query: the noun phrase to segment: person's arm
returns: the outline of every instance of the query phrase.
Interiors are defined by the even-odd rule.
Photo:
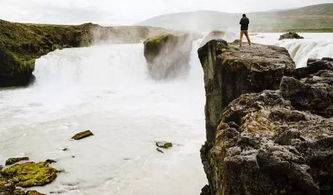
[[[241,26],[243,22],[243,18],[242,18],[239,23]]]

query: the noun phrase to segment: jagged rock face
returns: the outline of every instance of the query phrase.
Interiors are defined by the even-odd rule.
[[[200,60],[204,71],[204,75],[206,95],[206,123],[207,141],[212,141],[215,137],[215,131],[222,114],[221,110],[227,106],[231,101],[246,93],[259,92],[266,89],[278,89],[283,75],[290,74],[295,67],[295,65],[286,49],[280,47],[255,44],[251,47],[243,47],[239,49],[238,45],[234,43],[229,44],[222,40],[212,40],[198,50]]]
[[[189,64],[192,47],[192,36],[188,34],[163,34],[151,37],[144,41],[144,55],[146,59],[149,73],[152,78],[157,80],[173,78],[178,76],[186,72],[189,68]]]
[[[226,195],[243,194],[263,195],[270,194],[284,194],[288,195],[301,194],[311,195],[320,194],[333,194],[333,116],[331,111],[332,103],[331,95],[332,77],[332,59],[327,58],[320,60],[309,60],[307,67],[284,72],[287,76],[282,77],[280,86],[273,86],[278,90],[264,90],[267,85],[263,85],[262,91],[257,93],[250,93],[246,87],[243,91],[244,94],[232,101],[223,109],[223,91],[230,88],[222,86],[227,85],[235,86],[234,82],[224,83],[221,75],[223,63],[219,63],[217,59],[221,60],[225,51],[226,43],[218,40],[208,52],[209,59],[204,64],[207,98],[206,113],[206,120],[210,120],[211,110],[220,115],[216,118],[218,124],[213,133],[214,137],[206,142],[201,151],[202,162],[210,185],[203,188],[202,194]],[[273,61],[267,60],[266,68],[275,67],[277,63]],[[233,64],[228,65],[232,67],[243,59],[239,57]],[[206,63],[211,60],[215,59],[215,63]],[[207,132],[212,130],[208,125]],[[261,81],[255,84],[260,86]],[[241,68],[246,70],[246,65]],[[216,103],[210,103],[213,99]],[[205,70],[209,66],[209,71]]]
[[[203,148],[203,160],[206,172],[210,181],[210,188],[211,194],[221,194],[225,195],[244,194],[262,195],[267,194],[333,194],[333,120],[316,115],[294,109],[291,104],[292,100],[287,101],[280,95],[279,91],[265,91],[260,93],[243,95],[231,103],[223,112],[223,116],[218,128],[214,145],[209,149]]]
[[[296,109],[309,111],[315,114],[317,114],[328,118],[333,116],[333,58],[324,58],[321,60],[309,59],[307,67],[297,69],[291,74],[296,78],[290,77],[286,77],[282,79],[281,86],[281,92],[284,98],[292,100],[292,104]]]
[[[286,33],[280,36],[279,40],[288,39],[303,39],[305,38],[299,35],[295,32],[289,32],[287,33]]]

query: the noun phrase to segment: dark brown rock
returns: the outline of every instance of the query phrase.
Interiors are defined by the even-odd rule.
[[[305,38],[299,35],[295,32],[289,32],[287,33],[286,33],[280,36],[279,40],[288,39],[303,39]]]
[[[322,70],[306,78],[300,80],[290,77],[283,77],[281,84],[281,93],[285,98],[290,100],[292,105],[296,108],[300,110],[307,110],[311,112],[328,118],[333,116],[333,70]]]
[[[80,140],[87,137],[95,135],[89,130],[85,130],[87,131],[83,131],[76,134],[71,138],[75,140]]]
[[[308,59],[307,66],[305,67],[295,69],[292,73],[292,77],[296,78],[297,79],[301,79],[310,75],[310,74],[314,74],[321,70],[333,70],[333,59],[331,58],[313,59],[309,58],[311,59]]]
[[[10,158],[6,160],[5,165],[7,166],[12,165],[16,163],[21,161],[25,161],[29,160],[29,157],[19,157],[17,158]]]

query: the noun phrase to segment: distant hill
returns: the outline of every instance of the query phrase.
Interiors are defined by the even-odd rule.
[[[251,21],[251,27],[252,31],[263,32],[297,31],[308,32],[333,32],[333,3],[324,4],[314,5],[296,9],[249,13],[248,15]],[[206,32],[214,30],[229,30],[233,31],[239,29],[239,21],[242,14],[235,14],[212,11],[199,11],[195,12],[180,13],[158,16],[144,21],[139,25],[148,25],[172,29],[189,31],[200,32]]]

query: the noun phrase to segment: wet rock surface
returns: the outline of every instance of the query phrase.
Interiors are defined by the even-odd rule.
[[[275,70],[283,64],[287,68],[277,77],[273,77],[277,80],[267,85],[251,80],[247,82],[254,84],[258,91],[243,87],[244,82],[239,82],[235,79],[226,81],[223,77],[233,76],[224,72],[223,66],[228,66],[232,69],[247,70],[248,66],[239,66],[239,61],[244,61],[244,56],[252,61],[253,56],[246,52],[238,52],[239,57],[231,58],[227,51],[231,49],[222,41],[213,41],[209,47],[199,50],[199,54],[205,73],[205,79],[207,102],[206,109],[207,135],[207,141],[201,150],[201,155],[207,177],[210,185],[203,188],[202,194],[221,194],[225,195],[244,194],[262,195],[271,194],[333,194],[333,122],[331,109],[332,105],[331,93],[332,79],[332,60],[328,58],[317,60],[310,59],[307,67],[295,70],[292,62],[284,60],[277,63],[278,60],[269,60],[269,56],[273,58],[283,55],[286,59],[290,58],[281,49],[266,56],[266,70]],[[240,96],[231,96],[225,104],[223,100],[225,93],[233,93],[236,87],[241,87]],[[261,51],[261,56],[267,51],[267,47],[257,46]],[[216,129],[212,124],[213,118],[217,124]],[[263,73],[269,75],[271,71]],[[251,74],[246,73],[248,79]]]
[[[168,33],[151,37],[144,41],[144,55],[146,59],[149,73],[152,78],[157,80],[174,78],[182,74],[186,73],[189,68],[189,64],[190,56],[192,48],[192,43],[193,39],[192,35],[184,33],[176,33],[172,34]]]
[[[295,32],[289,32],[287,33],[286,33],[280,36],[279,40],[288,39],[303,39],[305,38],[299,35]]]

